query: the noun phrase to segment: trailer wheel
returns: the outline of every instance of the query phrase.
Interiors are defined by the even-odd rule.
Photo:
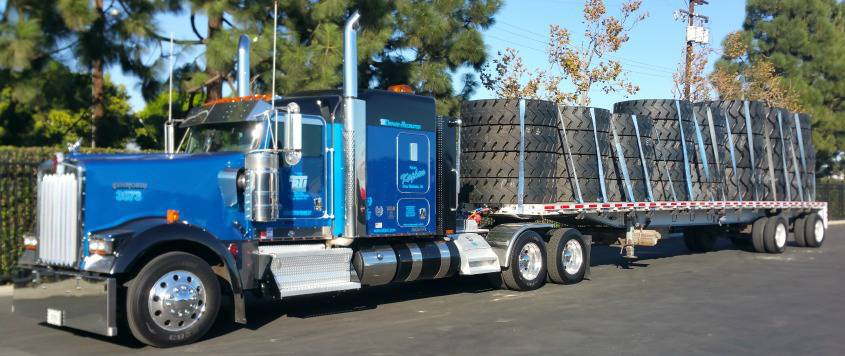
[[[770,253],[783,253],[785,249],[788,232],[787,224],[785,217],[780,216],[769,217],[765,227],[763,237],[765,250]]]
[[[206,262],[197,256],[182,252],[169,252],[155,258],[145,265],[130,284],[126,299],[127,321],[133,335],[141,342],[156,347],[169,347],[191,343],[203,336],[215,321],[220,304],[220,288],[216,276]]]
[[[752,226],[752,245],[754,252],[762,253],[766,252],[765,244],[764,242],[765,228],[769,219],[766,217],[762,217],[755,221]]]
[[[534,231],[528,230],[523,232],[515,239],[510,258],[509,265],[501,273],[502,281],[507,288],[517,291],[527,291],[539,288],[545,283],[547,275],[546,262],[546,253],[544,244],[539,234]]]
[[[798,247],[807,247],[806,241],[805,234],[805,224],[806,216],[800,216],[793,221],[793,234],[795,242]]]
[[[804,226],[804,236],[807,247],[819,248],[824,243],[825,231],[824,223],[817,213],[812,213],[806,216]]]
[[[574,284],[583,280],[586,270],[586,263],[587,259],[585,255],[586,251],[581,233],[577,229],[565,228],[552,231],[551,237],[547,246],[548,250],[547,263],[547,268],[549,280],[554,283],[563,284]]]

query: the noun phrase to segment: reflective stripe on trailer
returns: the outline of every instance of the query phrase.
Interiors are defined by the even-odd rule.
[[[656,211],[669,211],[743,209],[823,209],[827,207],[827,202],[779,201],[673,201],[662,201],[660,202],[622,202],[600,203],[582,203],[568,202],[549,204],[524,204],[520,215],[531,215],[570,214],[600,212]],[[517,214],[517,204],[506,204],[493,214],[511,215]]]

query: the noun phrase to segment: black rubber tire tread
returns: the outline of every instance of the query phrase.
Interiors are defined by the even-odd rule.
[[[461,129],[461,151],[466,152],[518,152],[520,148],[520,125],[486,125],[465,127]],[[555,127],[543,126],[525,125],[525,139],[524,152],[559,152],[561,148],[559,138],[558,131]]]
[[[462,154],[461,171],[461,177],[498,178],[518,178],[519,156],[519,152],[500,152],[492,151],[490,152],[470,152]],[[552,179],[560,176],[562,172],[557,168],[559,155],[555,153],[541,152],[524,152],[524,177],[529,178],[547,178]]]
[[[581,245],[582,253],[586,255],[587,251],[583,241],[582,235],[577,229],[571,228],[561,228],[549,231],[550,238],[546,247],[547,251],[547,258],[546,256],[548,278],[551,282],[559,284],[574,284],[583,280],[586,270],[587,259],[585,257],[578,272],[574,274],[567,273],[563,265],[562,254],[564,248],[568,241],[575,239]]]
[[[580,186],[581,195],[584,202],[599,202],[603,201],[601,191],[600,182],[598,179],[590,178],[579,178],[577,181]],[[566,202],[578,202],[577,192],[575,184],[576,180],[573,178],[562,178],[558,180],[557,187],[557,192],[559,197],[559,201]]]
[[[797,247],[807,247],[805,236],[805,216],[800,216],[795,218],[793,222],[793,236]]]
[[[761,217],[754,222],[752,226],[752,247],[755,252],[761,253],[765,253],[766,251],[764,240],[765,228],[769,219],[768,217]]]
[[[782,224],[788,233],[788,227],[786,219],[784,217],[777,215],[779,216],[773,216],[769,218],[764,229],[763,237],[765,250],[769,253],[776,254],[783,253],[785,249],[786,243],[782,246],[777,246],[775,236],[776,227]]]
[[[545,260],[547,256],[545,245],[540,236],[537,232],[530,230],[526,230],[516,237],[513,242],[512,255],[508,256],[509,260],[508,266],[501,273],[502,281],[507,288],[516,291],[528,291],[538,289],[544,285],[547,277],[547,263]],[[541,256],[544,260],[541,266],[540,274],[533,280],[526,280],[521,277],[518,266],[519,251],[530,241],[538,245],[541,251]]]
[[[559,169],[560,173],[559,177],[564,178],[572,178],[577,177],[580,179],[584,178],[591,179],[599,179],[599,162],[596,155],[572,155],[571,158],[567,155],[561,155],[557,157],[559,161],[555,164]],[[601,161],[603,168],[606,172],[608,164],[608,157],[603,156]],[[574,166],[574,173],[573,170],[573,164]]]
[[[486,99],[482,100],[476,100],[466,101],[462,103],[461,112],[461,119],[463,127],[475,126],[498,125],[519,125],[519,100],[515,99]],[[557,127],[557,119],[556,106],[553,102],[530,99],[526,100],[525,125],[533,125]]]
[[[823,234],[821,242],[816,240],[815,231],[814,227],[817,221],[821,220],[821,217],[816,213],[811,213],[806,216],[804,230],[805,231],[804,236],[807,247],[816,248],[821,247],[825,240],[825,236]]]
[[[484,178],[462,177],[461,182],[461,200],[473,204],[497,205],[504,204],[517,204],[517,188],[518,178]],[[544,204],[559,201],[557,192],[558,178],[526,178],[524,190],[523,203],[528,204]]]
[[[220,287],[216,276],[207,262],[192,254],[181,252],[168,252],[154,258],[143,267],[129,284],[126,296],[126,316],[128,325],[133,336],[143,343],[157,347],[170,347],[192,343],[205,335],[214,323],[221,303]],[[166,272],[179,269],[190,271],[200,278],[206,289],[207,300],[205,301],[206,313],[192,328],[178,332],[169,332],[158,327],[149,317],[147,296],[150,289],[160,276]]]
[[[596,132],[609,132],[610,118],[611,113],[608,109],[586,107],[582,106],[559,106],[560,116],[559,127],[565,128],[568,131],[587,131],[592,132],[593,128],[592,119],[590,115],[590,111],[595,112]]]

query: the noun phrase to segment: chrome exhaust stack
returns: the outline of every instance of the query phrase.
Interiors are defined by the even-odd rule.
[[[237,96],[241,97],[250,95],[250,41],[249,37],[245,35],[240,35],[238,45],[237,70]]]
[[[356,167],[356,157],[363,163],[365,143],[365,130],[361,129],[356,131],[356,126],[363,125],[365,111],[364,102],[356,98],[358,93],[357,66],[357,31],[359,26],[360,14],[357,10],[347,20],[344,26],[343,41],[343,107],[344,122],[343,127],[344,151],[344,228],[342,238],[335,241],[335,245],[347,245],[351,243],[353,238],[360,234],[359,227],[365,222],[358,222],[357,208],[359,203],[356,194],[357,189],[365,187],[365,166]]]

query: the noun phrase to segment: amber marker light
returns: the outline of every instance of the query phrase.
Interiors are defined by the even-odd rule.
[[[180,214],[178,210],[170,209],[168,209],[166,215],[166,221],[169,225],[170,224],[177,222],[180,220]]]

